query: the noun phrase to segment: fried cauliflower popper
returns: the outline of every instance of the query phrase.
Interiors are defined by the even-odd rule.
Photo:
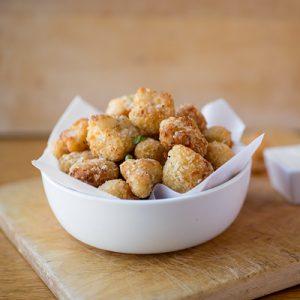
[[[62,171],[66,173],[69,173],[69,171],[72,165],[76,163],[77,161],[82,160],[92,159],[93,157],[91,151],[85,150],[87,151],[79,152],[73,152],[66,154],[62,155],[59,159],[59,166]]]
[[[230,147],[234,146],[231,138],[231,132],[225,128],[221,126],[212,126],[204,131],[204,135],[208,142],[212,142],[215,141],[226,144]]]
[[[184,116],[192,118],[196,123],[202,133],[206,128],[207,124],[205,117],[203,115],[194,105],[190,104],[183,104],[178,108],[176,113],[176,117],[180,117]]]
[[[120,165],[121,174],[129,185],[132,191],[137,197],[142,198],[147,198],[150,194],[154,185],[162,181],[162,167],[158,161],[151,159],[128,159]]]
[[[109,180],[102,184],[99,188],[99,189],[108,193],[121,199],[137,199],[137,198],[131,191],[130,187],[128,183],[121,179],[112,179],[114,180]]]
[[[171,117],[162,121],[160,125],[160,131],[159,138],[162,145],[167,149],[171,149],[174,145],[179,144],[183,145],[190,148],[196,152],[203,156],[206,154],[208,142],[207,141],[201,132],[196,123],[193,119],[189,117],[184,116],[182,117]]]
[[[226,144],[214,141],[214,142],[208,144],[207,153],[205,157],[213,166],[215,171],[217,169],[224,164],[234,156],[234,153],[228,145]]]
[[[158,161],[163,165],[165,161],[167,156],[167,152],[165,148],[162,146],[160,142],[156,140],[151,138],[147,138],[146,140],[142,141],[136,145],[134,152],[134,156],[137,158],[147,158],[154,159]]]
[[[83,151],[88,149],[88,146],[86,138],[87,137],[88,119],[83,118],[78,120],[70,127],[70,128],[63,131],[60,135],[59,139],[55,142],[54,147],[53,154],[57,157],[55,158],[59,158],[64,154],[76,151],[77,152]]]
[[[119,116],[123,115],[128,117],[130,111],[132,106],[133,95],[127,95],[129,96],[124,96],[110,100],[107,107],[106,112],[106,114],[111,115]]]
[[[80,160],[75,163],[71,167],[69,171],[69,175],[93,186],[98,187],[108,180],[117,179],[119,176],[119,170],[118,166],[114,162],[103,159],[95,158],[94,159],[84,160]]]
[[[159,93],[155,91],[145,88],[140,88],[134,96],[132,108],[129,114],[129,118],[133,124],[141,130],[144,135],[154,136],[158,135],[159,131],[160,122],[165,119],[171,116],[175,115],[174,103],[171,95],[167,93]]]
[[[211,164],[198,153],[189,148],[182,145],[176,145],[168,152],[168,158],[164,166],[163,171],[163,183],[170,188],[180,193],[187,192],[198,184],[213,172],[213,168]]]
[[[72,126],[61,133],[53,148],[53,154],[57,157],[60,170],[73,177],[121,199],[146,199],[152,192],[154,185],[161,182],[170,188],[180,193],[186,192],[193,188],[235,155],[231,149],[233,144],[230,131],[220,125],[207,128],[207,121],[200,111],[192,104],[185,104],[180,106],[175,113],[173,98],[170,94],[156,91],[146,88],[139,88],[135,94],[121,97],[110,100],[105,114],[93,115],[88,119],[84,118],[77,120]]]
[[[120,161],[124,159],[126,155],[134,149],[134,138],[139,135],[139,131],[130,121],[126,116],[125,116],[92,115],[89,121],[87,138],[92,154],[96,157],[102,157],[109,160],[116,162]]]

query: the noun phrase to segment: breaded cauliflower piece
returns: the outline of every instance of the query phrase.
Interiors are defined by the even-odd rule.
[[[203,133],[208,142],[212,142],[215,141],[226,144],[230,147],[234,146],[231,138],[231,132],[224,127],[220,126],[213,126],[203,131]]]
[[[173,145],[180,144],[190,148],[196,152],[203,156],[206,154],[207,146],[208,143],[198,127],[195,121],[189,117],[183,116],[185,117],[171,117],[167,119],[162,121],[160,125],[160,132],[159,139],[162,145],[167,149],[171,149]]]
[[[218,142],[214,141],[214,142],[208,144],[208,145],[207,153],[205,157],[213,166],[215,171],[217,169],[224,164],[234,156],[234,153],[229,146],[223,143]]]
[[[117,165],[113,162],[103,159],[93,158],[95,159],[84,160],[80,160],[73,164],[70,169],[69,174],[75,178],[80,180],[93,186],[98,187],[106,181],[113,179],[117,179],[119,175],[119,169]]]
[[[137,144],[135,148],[134,153],[135,157],[139,159],[144,158],[148,158],[153,159],[158,161],[163,165],[166,160],[167,154],[167,153],[166,149],[162,146],[160,142],[156,140],[151,138],[147,138],[147,139]]]
[[[59,138],[59,139],[54,142],[53,147],[53,155],[58,159],[65,154],[69,153],[69,151],[66,145],[62,140],[62,139]]]
[[[171,116],[174,116],[175,112],[173,99],[171,95],[167,93],[159,93],[146,88],[139,88],[134,96],[132,108],[129,114],[129,118],[133,124],[141,130],[143,134],[153,136],[158,135],[159,131],[159,126],[161,121]]]
[[[63,131],[60,135],[59,139],[55,142],[54,146],[53,153],[57,158],[59,158],[64,154],[72,152],[78,152],[83,151],[88,149],[88,145],[86,139],[87,135],[88,119],[84,118],[77,120],[71,127]]]
[[[152,190],[153,186],[157,183],[161,182],[162,178],[162,167],[158,161],[151,159],[128,159],[120,165],[121,174],[129,185],[133,193],[140,198],[145,198],[149,196]]]
[[[114,180],[109,180],[107,181],[99,187],[99,189],[108,193],[119,198],[124,199],[137,199],[137,198],[132,192],[128,183],[121,179],[112,179]]]
[[[114,161],[119,161],[123,160],[127,153],[131,152],[134,148],[134,144],[133,141],[135,137],[139,135],[139,131],[130,121],[126,116],[93,115],[89,121],[87,140],[90,146],[90,148],[94,156],[98,157],[102,157],[109,160]]]
[[[163,183],[170,188],[180,193],[187,192],[198,184],[213,172],[213,168],[209,162],[205,159],[198,153],[189,148],[182,145],[176,145],[168,152],[168,158],[164,166],[163,171]]]
[[[133,95],[128,95],[110,100],[107,107],[106,112],[106,114],[111,115],[119,116],[123,115],[128,117],[130,111],[132,106]]]
[[[85,150],[87,151],[79,152],[73,152],[66,154],[62,155],[59,159],[59,166],[60,170],[66,173],[69,173],[70,167],[75,163],[80,160],[85,160],[94,158],[91,152],[92,151]]]
[[[176,117],[186,116],[191,118],[195,121],[201,132],[202,132],[206,129],[207,123],[205,118],[203,115],[194,105],[190,104],[183,104],[178,108],[176,113]]]

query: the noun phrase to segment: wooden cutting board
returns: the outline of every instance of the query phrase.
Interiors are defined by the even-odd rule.
[[[36,178],[2,186],[0,190],[0,224],[3,230],[56,296],[62,299],[192,299],[237,299],[253,298],[300,283],[300,206],[288,205],[269,185],[266,177],[253,178],[246,202],[238,218],[228,230],[213,240],[197,247],[174,253],[155,255],[129,255],[113,253],[95,249],[78,242],[62,229],[51,212],[44,194],[40,179]]]

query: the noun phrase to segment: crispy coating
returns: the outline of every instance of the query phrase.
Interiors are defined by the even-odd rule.
[[[134,148],[134,142],[133,144],[134,137],[139,136],[139,131],[130,121],[126,116],[93,115],[90,119],[89,123],[87,139],[91,150],[94,156],[99,157],[97,156],[113,161],[119,161],[123,160],[127,153],[131,152]]]
[[[201,131],[202,132],[206,129],[207,123],[205,118],[203,115],[194,105],[190,104],[182,104],[178,109],[176,113],[176,117],[186,116],[191,118],[194,119],[194,120]]]
[[[55,142],[54,146],[53,153],[57,158],[59,158],[64,154],[72,152],[80,152],[88,149],[88,145],[86,139],[87,135],[88,119],[84,118],[82,118],[73,123],[71,127],[63,131],[60,135],[59,139]]]
[[[156,140],[151,138],[147,138],[147,139],[141,142],[135,147],[134,154],[136,158],[148,158],[153,159],[158,161],[163,165],[166,160],[167,154],[166,149],[162,146],[160,142]]]
[[[139,88],[136,93],[133,100],[133,105],[129,115],[131,122],[141,130],[143,134],[153,136],[158,135],[159,131],[159,126],[161,121],[175,114],[174,103],[173,99],[171,95],[167,93],[159,93],[146,88]]]
[[[92,151],[85,150],[87,151],[79,152],[73,152],[66,154],[62,155],[59,159],[59,166],[60,170],[66,173],[69,173],[70,167],[75,163],[80,160],[85,160],[94,158],[91,152]]]
[[[221,126],[212,126],[204,131],[203,133],[208,142],[212,142],[215,141],[226,144],[230,147],[234,146],[231,138],[231,132],[225,128]]]
[[[208,143],[198,127],[195,121],[189,117],[184,116],[182,117],[171,117],[167,119],[162,121],[160,125],[160,133],[159,138],[162,145],[167,149],[171,149],[173,145],[180,144],[190,148],[196,152],[203,156],[206,154],[207,146]]]
[[[59,138],[59,139],[54,142],[53,149],[53,155],[58,159],[65,154],[69,153],[69,152],[65,143]]]
[[[106,181],[113,179],[117,179],[119,175],[119,169],[117,165],[113,162],[104,159],[94,158],[95,159],[84,160],[80,160],[71,166],[69,173],[73,177],[91,185],[98,187]]]
[[[234,156],[234,153],[229,146],[223,143],[218,142],[214,141],[214,142],[208,144],[208,146],[207,153],[205,157],[213,166],[215,170],[217,169],[224,164]]]
[[[163,171],[163,182],[165,185],[178,192],[181,193],[187,192],[198,184],[213,172],[213,168],[209,162],[205,159],[198,153],[189,148],[182,145],[176,145],[168,152],[168,158],[164,166]]]
[[[151,192],[154,185],[162,181],[162,168],[159,162],[155,160],[151,159],[128,159],[120,165],[121,174],[129,185],[133,193],[140,198],[145,198],[149,196]]]
[[[107,107],[106,112],[106,114],[111,115],[119,116],[123,115],[128,117],[130,111],[132,106],[133,95],[128,95],[110,100]]]
[[[109,180],[102,184],[99,188],[99,189],[108,193],[119,198],[124,199],[137,199],[137,198],[132,192],[128,183],[121,179],[112,179],[114,180]]]

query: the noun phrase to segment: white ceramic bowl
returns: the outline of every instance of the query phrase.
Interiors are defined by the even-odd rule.
[[[226,183],[197,195],[183,196],[179,198],[173,198],[157,200],[134,200],[104,199],[70,190],[52,180],[42,173],[44,188],[50,205],[56,217],[65,230],[79,240],[87,244],[101,249],[124,253],[144,254],[170,252],[196,246],[215,237],[229,227],[240,211],[247,193],[251,170],[250,162],[244,170]]]
[[[300,145],[295,145],[291,146],[275,147],[267,148],[264,152],[264,157],[267,170],[270,181],[273,188],[285,197],[287,201],[293,204],[300,204],[300,166],[299,162],[300,158]]]

